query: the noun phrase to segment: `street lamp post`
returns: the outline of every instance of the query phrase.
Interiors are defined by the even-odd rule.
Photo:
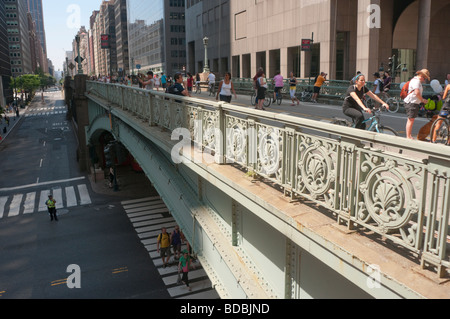
[[[77,61],[76,61],[78,64],[78,74],[83,74],[82,65],[82,59],[80,55],[80,37],[78,33],[75,37],[75,38],[77,45]]]
[[[208,73],[210,72],[210,68],[208,62],[208,54],[207,50],[209,38],[205,37],[203,39],[203,42],[205,50],[205,58],[203,71],[204,73]]]

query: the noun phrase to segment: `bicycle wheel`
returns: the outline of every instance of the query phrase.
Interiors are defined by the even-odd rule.
[[[276,100],[278,105],[281,105],[283,98],[281,93],[280,91],[277,95],[277,100]]]
[[[313,95],[309,92],[302,92],[300,96],[300,100],[303,102],[309,102],[311,100],[312,96]]]
[[[256,104],[256,93],[254,92],[251,96],[251,102],[252,106],[255,106]]]
[[[396,113],[399,109],[400,104],[397,100],[393,98],[389,98],[386,102],[389,106],[388,112],[389,111],[391,113]]]
[[[436,120],[433,124],[431,128],[430,133],[431,142],[433,143],[440,144],[449,145],[450,132],[449,123],[446,118],[441,118]]]
[[[265,98],[263,105],[266,107],[268,107],[271,105],[272,101],[272,98],[267,92]]]
[[[399,136],[399,135],[393,128],[386,126],[379,126],[378,129],[379,133],[387,134],[388,135]]]

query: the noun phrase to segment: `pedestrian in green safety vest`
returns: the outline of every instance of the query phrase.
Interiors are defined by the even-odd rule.
[[[56,213],[56,201],[50,193],[48,196],[49,199],[44,203],[47,205],[48,211],[50,215],[51,220],[51,222],[54,218],[57,222],[58,220]]]

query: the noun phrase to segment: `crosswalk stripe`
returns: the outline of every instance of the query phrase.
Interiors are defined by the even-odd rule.
[[[160,214],[149,214],[147,215],[139,217],[131,218],[130,219],[130,220],[132,223],[139,222],[151,219],[161,218],[164,216]]]
[[[87,187],[85,184],[81,184],[77,186],[79,191],[80,197],[80,205],[82,205],[91,204],[91,200],[88,192]]]
[[[19,214],[20,210],[20,205],[22,201],[23,195],[24,194],[15,194],[10,205],[10,208],[8,216],[9,217],[17,216]]]
[[[23,214],[26,214],[33,213],[35,205],[36,193],[37,192],[26,193],[26,197],[24,205],[24,210]]]
[[[169,210],[160,197],[148,197],[146,198],[123,201],[121,203],[141,242],[144,246],[163,280],[171,297],[176,298],[190,298],[191,295],[193,299],[218,299],[220,295],[212,288],[211,283],[204,269],[199,265],[196,270],[190,270],[189,275],[190,286],[193,290],[189,291],[186,286],[177,284],[178,275],[177,270],[177,263],[173,262],[164,268],[162,260],[156,249],[157,244],[156,239],[161,232],[161,228],[165,227],[170,235],[177,224],[174,218],[168,214]],[[186,244],[182,244],[182,249],[187,249]]]
[[[56,200],[56,208],[58,209],[66,207],[74,207],[80,205],[90,204],[92,202],[86,184],[80,184],[82,185],[77,185],[79,197],[78,196],[74,186],[60,187],[55,187],[52,189],[45,189],[37,191],[0,197],[0,219],[7,216],[10,217],[18,216],[20,214],[31,214],[35,212],[46,212],[47,210],[46,202],[50,193]],[[155,215],[155,219],[162,216]],[[136,222],[147,220],[146,219],[142,219]]]
[[[71,186],[65,188],[66,198],[66,206],[69,207],[77,206],[77,202],[76,197],[75,190],[73,186]]]
[[[156,238],[161,232],[161,227],[162,226],[158,225],[154,228],[158,228],[155,230],[151,231],[151,230],[139,233],[138,236],[141,239],[156,237],[151,240],[157,241],[156,240]],[[172,223],[165,224],[163,225],[167,228],[167,232],[172,232],[175,226],[176,226],[176,222],[174,222]]]
[[[144,206],[150,206],[161,204],[161,203],[165,205],[163,201],[161,200],[154,200],[156,201],[144,202],[138,203],[130,205],[123,206],[126,211],[130,209],[143,207]]]
[[[40,192],[39,203],[38,212],[47,211],[47,207],[45,203],[46,202],[48,198],[48,194],[50,194],[50,191],[48,190],[43,190]]]
[[[170,211],[166,208],[162,208],[154,211],[152,210],[147,210],[134,213],[129,213],[128,216],[130,219],[136,217],[145,216],[153,214],[164,213],[164,212],[168,212]]]
[[[165,226],[165,222],[166,223],[173,221],[173,218],[171,217],[167,218],[164,218],[156,220],[152,220],[147,222],[134,223],[133,225],[138,233],[144,232],[155,228],[161,229],[161,227]],[[150,225],[157,225],[155,226],[148,226]]]
[[[189,280],[191,280],[199,278],[206,276],[206,271],[205,273],[204,269],[197,269],[189,272]],[[171,275],[173,276],[168,276],[163,278],[163,282],[167,285],[172,285],[177,283],[177,281],[178,275]]]
[[[203,279],[205,280],[197,281],[195,282],[195,286],[192,282],[190,285],[192,290],[189,292],[193,292],[201,290],[208,288],[211,288],[211,283],[209,279]],[[177,286],[169,288],[168,291],[172,298],[173,297],[180,296],[189,293],[184,285],[179,285],[181,286]]]
[[[60,188],[55,188],[52,193],[53,197],[56,201],[56,209],[60,209],[64,207],[62,197],[63,199],[62,193],[62,189]]]
[[[123,201],[120,203],[124,206],[125,205],[136,203],[137,203],[145,201],[151,201],[155,200],[160,199],[160,196],[156,196],[154,197],[148,197],[140,199],[129,200]]]
[[[2,196],[4,197],[0,197],[0,218],[3,218],[4,211],[6,202],[7,202],[8,198],[7,196]]]

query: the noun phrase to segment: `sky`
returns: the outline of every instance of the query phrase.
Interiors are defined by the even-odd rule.
[[[65,60],[65,51],[72,51],[72,42],[80,27],[85,26],[89,31],[89,18],[94,10],[99,10],[102,0],[42,0],[44,17],[44,27],[45,27],[48,57],[53,63],[55,70],[63,70],[63,63]]]

